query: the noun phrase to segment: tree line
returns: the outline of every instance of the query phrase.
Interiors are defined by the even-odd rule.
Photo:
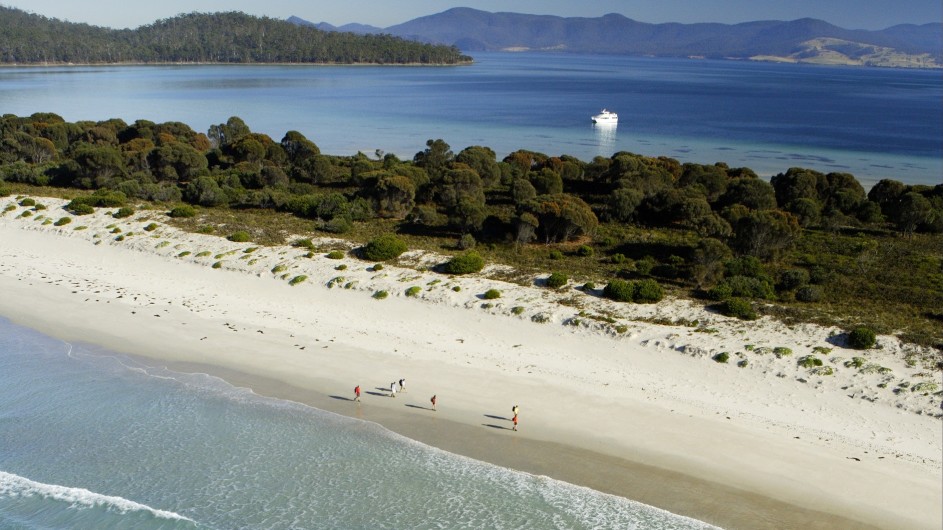
[[[51,19],[0,5],[0,63],[27,64],[64,63],[87,64],[188,62],[195,63],[286,63],[459,64],[471,62],[471,58],[464,55],[455,47],[420,43],[388,35],[357,35],[350,33],[327,32],[266,17],[256,17],[237,12],[204,14],[192,13],[162,20],[134,29],[112,29]]]
[[[681,163],[675,159],[622,152],[588,161],[519,149],[499,160],[491,148],[473,145],[456,152],[442,139],[432,139],[409,160],[385,152],[339,156],[322,153],[316,143],[297,131],[288,131],[280,140],[254,131],[237,116],[197,133],[184,123],[114,120],[69,122],[52,113],[39,113],[26,117],[6,115],[0,119],[0,192],[7,182],[103,191],[124,198],[208,207],[273,209],[312,220],[317,230],[344,235],[358,223],[381,219],[392,220],[399,232],[450,238],[461,249],[480,243],[518,249],[550,249],[551,255],[576,244],[575,254],[604,261],[626,279],[652,278],[688,285],[719,301],[730,299],[821,301],[825,282],[843,282],[845,270],[854,269],[869,274],[868,283],[846,288],[877,303],[889,296],[923,310],[943,305],[943,263],[940,249],[929,248],[876,269],[870,263],[880,250],[873,239],[852,238],[853,244],[820,239],[818,234],[895,234],[904,241],[919,234],[943,234],[943,186],[908,185],[886,178],[866,192],[852,174],[793,167],[765,181],[749,168],[733,168],[723,164]],[[630,244],[617,239],[627,233],[675,233],[672,245]],[[655,235],[643,235],[635,240],[656,241]],[[943,319],[943,314],[925,314],[932,319]]]

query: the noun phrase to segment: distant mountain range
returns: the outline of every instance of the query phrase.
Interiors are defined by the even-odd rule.
[[[943,68],[943,23],[916,25],[899,25],[877,31],[844,29],[820,20],[808,18],[791,21],[760,21],[737,24],[702,23],[694,24],[667,23],[655,24],[639,22],[614,13],[595,18],[567,18],[555,16],[511,13],[493,13],[467,8],[453,8],[438,14],[417,18],[385,29],[356,23],[337,27],[324,23],[316,24],[293,16],[288,22],[313,26],[325,31],[338,31],[362,34],[383,33],[418,41],[456,46],[464,51],[546,51],[643,56],[684,57],[777,61],[895,67]]]

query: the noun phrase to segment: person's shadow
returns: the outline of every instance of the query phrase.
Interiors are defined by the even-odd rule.
[[[407,407],[425,410],[433,411],[436,410],[431,407],[426,407],[418,405],[412,404],[406,404],[405,406]]]
[[[347,397],[332,395],[328,396],[330,397],[337,400],[349,401],[353,401],[355,400]]]
[[[488,418],[499,420],[510,421],[512,421],[511,418],[504,417],[495,415],[485,414],[484,416]]]
[[[491,424],[481,424],[484,426],[500,430],[513,430],[513,429],[503,426]],[[500,418],[503,419],[505,418]]]

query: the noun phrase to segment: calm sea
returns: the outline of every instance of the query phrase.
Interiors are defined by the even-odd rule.
[[[0,529],[86,528],[91,529],[257,529],[528,528],[701,529],[714,527],[639,503],[546,478],[513,471],[447,453],[401,437],[377,425],[292,403],[261,397],[205,375],[175,373],[143,366],[118,354],[70,345],[0,319]]]
[[[456,152],[470,145],[489,145],[500,157],[521,148],[553,155],[567,154],[586,160],[624,150],[652,156],[666,155],[687,162],[712,163],[719,161],[752,168],[766,177],[796,166],[824,171],[848,171],[867,185],[886,177],[913,184],[943,183],[943,72],[933,71],[530,53],[477,53],[475,65],[460,67],[280,66],[18,67],[0,67],[0,112],[21,115],[47,111],[58,113],[68,120],[137,119],[186,122],[199,132],[236,114],[254,130],[279,139],[289,130],[299,130],[330,154],[374,153],[378,149],[407,159],[425,148],[426,139],[443,138]],[[618,127],[594,128],[589,117],[605,107],[620,114]]]

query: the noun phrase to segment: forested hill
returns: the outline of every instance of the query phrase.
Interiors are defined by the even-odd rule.
[[[134,29],[119,30],[67,22],[0,6],[0,63],[18,64],[73,63],[77,64],[190,62],[195,63],[288,63],[459,64],[472,61],[455,47],[414,42],[389,35],[362,35],[328,32],[266,17],[256,17],[237,12],[205,14],[193,13],[162,20]]]

